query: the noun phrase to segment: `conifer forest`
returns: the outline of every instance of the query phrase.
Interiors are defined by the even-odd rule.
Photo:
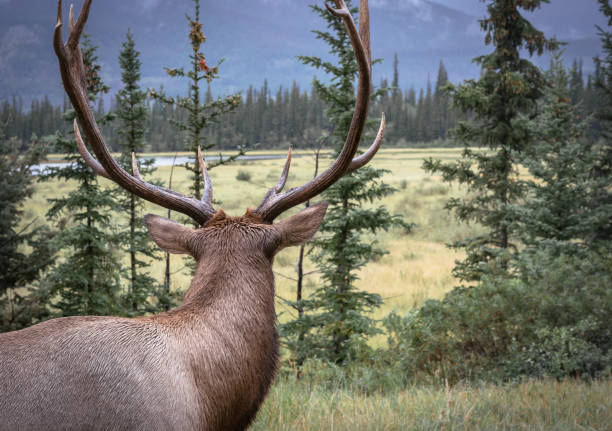
[[[205,130],[207,141],[218,143],[218,149],[229,150],[243,146],[260,149],[285,149],[290,145],[306,148],[332,126],[325,114],[326,105],[312,88],[303,89],[295,82],[291,88],[272,88],[265,82],[258,88],[253,84],[241,96],[241,103],[231,114],[223,115]],[[454,146],[448,138],[448,132],[467,116],[452,105],[450,97],[445,89],[448,82],[448,73],[442,60],[436,75],[437,79],[424,89],[399,88],[399,66],[396,59],[394,76],[391,80],[383,79],[377,86],[377,95],[372,104],[371,116],[385,112],[389,126],[385,136],[385,146],[407,148]],[[60,106],[55,106],[46,98],[35,100],[27,107],[18,96],[2,101],[0,108],[0,119],[5,125],[5,135],[16,139],[22,148],[28,148],[32,141],[70,127],[62,118],[63,113],[71,107],[67,100]],[[183,151],[184,147],[182,138],[171,121],[182,121],[187,115],[182,109],[168,105],[154,98],[149,98],[146,103],[147,119],[145,133],[146,151],[155,152]],[[573,106],[579,106],[585,115],[593,114],[598,102],[598,95],[594,84],[599,77],[584,74],[580,63],[576,61],[567,66],[568,79],[565,84]],[[117,123],[106,126],[102,129],[109,145],[115,151],[120,149],[117,135]],[[113,97],[111,106],[104,106],[104,99],[99,100],[95,108],[98,115],[116,110],[117,103]],[[208,102],[215,98],[210,87],[206,87],[204,97]]]

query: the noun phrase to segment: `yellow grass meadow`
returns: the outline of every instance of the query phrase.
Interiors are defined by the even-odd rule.
[[[452,195],[459,194],[460,190],[441,183],[440,179],[426,174],[421,167],[423,158],[430,156],[453,160],[459,156],[459,149],[398,150],[383,150],[373,159],[372,166],[389,170],[383,179],[398,189],[396,193],[380,202],[386,206],[392,214],[400,214],[408,221],[418,224],[413,232],[408,235],[400,229],[364,236],[369,241],[376,241],[388,254],[360,271],[357,286],[380,294],[386,302],[375,314],[378,318],[394,310],[402,313],[420,305],[426,298],[440,298],[456,283],[451,274],[455,259],[460,258],[459,252],[447,248],[445,244],[470,233],[471,227],[459,225],[443,207],[445,200]],[[232,215],[242,215],[247,208],[257,206],[270,186],[275,184],[282,169],[284,159],[238,161],[231,165],[215,167],[211,171],[216,207]],[[291,299],[295,298],[295,268],[297,257],[297,247],[281,251],[275,260],[275,267],[279,310],[281,321],[292,311],[287,309],[281,298]],[[44,220],[44,215],[49,206],[48,200],[66,194],[75,185],[70,182],[55,181],[36,184],[34,197],[26,202],[24,225],[33,219]],[[311,152],[295,152],[287,187],[295,187],[309,180],[314,172],[314,158]],[[191,281],[187,270],[182,270],[185,262],[181,256],[172,256],[172,288],[183,292]],[[189,185],[187,171],[180,166],[175,166],[173,178],[173,189],[187,194]],[[150,273],[160,281],[163,276],[164,264],[162,260],[153,262]],[[157,169],[152,178],[168,182],[171,167],[165,166]],[[306,278],[306,289],[312,289],[319,283],[315,272]],[[166,216],[167,210],[148,203],[146,211]],[[326,152],[320,160],[322,170],[333,161]],[[248,173],[250,181],[240,181],[235,178],[240,171]],[[110,181],[100,178],[103,187],[111,187]],[[307,260],[307,272],[315,270],[311,261]],[[118,215],[116,223],[125,223],[125,219]],[[281,217],[294,213],[301,208],[296,208]],[[183,216],[173,212],[173,217],[179,219]],[[252,155],[262,155],[271,152],[256,152]]]

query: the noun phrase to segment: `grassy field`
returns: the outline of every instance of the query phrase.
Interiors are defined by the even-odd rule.
[[[358,390],[331,388],[324,382],[308,379],[298,380],[285,376],[277,380],[254,425],[255,430],[468,430],[606,430],[612,422],[612,390],[609,382],[539,381],[503,386],[490,385],[448,388],[442,387],[416,387],[376,394],[364,394]],[[419,306],[428,298],[440,298],[456,283],[451,274],[452,267],[461,254],[447,248],[445,244],[477,232],[478,226],[459,225],[443,208],[446,199],[464,193],[456,186],[450,186],[427,174],[421,168],[423,158],[432,156],[444,159],[457,159],[460,150],[448,149],[429,149],[425,150],[381,150],[372,163],[375,167],[390,170],[384,179],[399,191],[383,201],[391,213],[404,215],[406,221],[417,223],[416,229],[409,235],[399,229],[366,238],[380,244],[389,254],[364,268],[359,274],[358,286],[383,296],[385,303],[374,315],[380,318],[393,310],[402,313]],[[240,161],[233,165],[215,168],[211,174],[217,206],[232,215],[241,215],[249,207],[257,206],[268,188],[277,182],[284,160]],[[36,217],[43,221],[48,199],[70,191],[73,183],[39,183],[33,198],[27,202],[24,224]],[[278,297],[294,299],[296,248],[283,250],[275,260]],[[311,156],[295,157],[287,186],[292,187],[302,184],[312,177],[315,162]],[[186,290],[191,278],[182,270],[185,261],[179,256],[172,256],[173,289]],[[188,179],[185,170],[176,168],[173,189],[186,193],[188,189]],[[281,322],[289,317],[292,313],[279,298],[277,305]],[[164,262],[153,263],[151,274],[161,281]],[[171,167],[157,169],[155,177],[167,182]],[[318,283],[317,274],[311,274],[306,281],[307,292]],[[250,182],[238,181],[235,177],[240,170],[250,174]],[[147,211],[166,216],[166,210],[147,204]],[[378,346],[385,341],[383,335],[372,342]],[[322,168],[332,161],[328,158],[323,158]],[[307,262],[307,272],[314,269],[312,262]]]
[[[451,271],[458,253],[445,247],[446,243],[472,233],[474,228],[459,225],[443,208],[445,200],[452,195],[457,195],[461,191],[441,183],[439,179],[430,177],[421,168],[423,158],[431,155],[446,159],[459,157],[459,151],[452,149],[429,150],[382,150],[372,162],[375,167],[390,170],[384,179],[399,191],[383,201],[391,213],[404,215],[406,221],[417,223],[417,228],[409,236],[399,229],[366,238],[371,241],[376,241],[390,254],[362,269],[358,286],[380,294],[385,298],[385,304],[377,313],[377,318],[395,310],[403,312],[420,305],[426,298],[439,298],[454,285]],[[242,215],[247,207],[257,207],[268,188],[275,184],[282,169],[284,159],[271,160],[241,161],[229,166],[221,166],[211,170],[211,175],[217,207],[232,215]],[[73,184],[64,182],[37,183],[35,196],[27,202],[24,224],[37,216],[41,221],[48,206],[47,200],[69,191]],[[280,297],[290,299],[294,297],[295,264],[297,257],[297,247],[281,251],[274,262],[277,275],[277,292]],[[308,153],[293,160],[287,187],[298,186],[311,178],[314,170],[314,159]],[[172,270],[175,274],[172,285],[175,289],[184,290],[189,286],[190,278],[186,271],[180,271],[184,264],[183,257],[173,255]],[[186,170],[176,167],[172,188],[187,194],[189,182]],[[162,261],[153,263],[151,274],[161,280],[164,266]],[[160,167],[154,177],[168,182],[170,167]],[[278,307],[281,319],[285,319],[290,312],[279,298]],[[166,216],[166,210],[147,203],[147,211]],[[317,274],[312,274],[306,281],[306,289],[312,289],[317,283]],[[238,170],[250,174],[250,182],[236,180]],[[332,161],[326,156],[321,162],[323,168]],[[307,272],[314,269],[308,261]],[[111,183],[101,178],[106,187]],[[285,215],[297,212],[298,207]]]
[[[533,381],[501,386],[495,385],[444,387],[414,387],[391,393],[367,395],[349,390],[329,389],[325,384],[300,382],[290,379],[281,379],[276,383],[255,422],[253,430],[297,431],[306,430],[354,431],[465,430],[532,430],[551,431],[589,430],[608,431],[612,422],[612,393],[609,382],[599,381],[588,383],[570,380],[559,382],[553,380]]]

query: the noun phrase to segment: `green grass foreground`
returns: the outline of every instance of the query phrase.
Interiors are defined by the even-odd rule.
[[[495,430],[547,430],[554,431],[577,430],[610,430],[612,422],[612,386],[609,381],[599,381],[589,382],[570,380],[559,382],[552,380],[526,381],[518,384],[445,387],[414,387],[389,393],[368,395],[355,391],[343,389],[330,389],[325,384],[285,377],[278,379],[251,429],[256,430],[294,431],[305,430]]]

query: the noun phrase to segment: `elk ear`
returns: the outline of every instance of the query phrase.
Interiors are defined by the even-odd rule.
[[[276,252],[283,248],[302,244],[310,240],[318,229],[322,222],[326,212],[328,204],[325,202],[311,206],[292,216],[279,222],[275,226],[280,235],[280,240]]]
[[[186,254],[190,253],[188,248],[186,239],[191,229],[173,221],[163,217],[151,214],[147,214],[144,218],[149,232],[156,244],[168,253],[179,254]]]

